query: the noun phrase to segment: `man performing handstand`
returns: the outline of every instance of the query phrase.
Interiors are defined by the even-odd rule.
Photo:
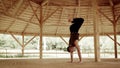
[[[79,33],[78,32],[84,21],[84,19],[82,18],[74,18],[72,22],[70,23],[72,23],[70,27],[70,33],[69,46],[67,47],[67,51],[70,52],[71,60],[70,62],[72,63],[73,61],[73,53],[75,50],[76,48],[77,50],[78,55],[79,59],[79,62],[81,62],[81,55],[80,48],[78,44],[79,37]]]

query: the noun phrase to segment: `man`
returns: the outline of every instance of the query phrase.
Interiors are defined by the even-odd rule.
[[[81,55],[80,48],[78,44],[79,34],[78,32],[84,21],[84,19],[82,18],[74,18],[70,27],[70,33],[69,46],[67,47],[67,51],[70,52],[71,60],[70,62],[72,63],[73,61],[73,53],[75,50],[76,48],[77,50],[78,55],[79,59],[79,62],[81,62]]]

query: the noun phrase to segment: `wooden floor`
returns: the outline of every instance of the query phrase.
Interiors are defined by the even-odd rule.
[[[41,59],[43,60],[37,59],[0,59],[0,68],[120,68],[120,59],[115,60],[117,59],[102,59],[101,62],[94,62],[94,59],[83,59],[83,62],[81,63],[77,63],[77,58],[74,63],[68,63],[69,59]]]

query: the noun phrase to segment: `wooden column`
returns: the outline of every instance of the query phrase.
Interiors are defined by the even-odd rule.
[[[94,19],[93,17],[94,22],[93,20],[94,27],[93,25],[94,29],[93,27],[94,31],[94,48],[95,58],[95,62],[101,61],[100,60],[100,52],[99,39],[99,25],[100,27],[99,22],[98,17],[99,19],[97,9],[98,8],[97,4],[97,0],[92,0],[93,14]]]
[[[116,38],[117,32],[116,30],[117,22],[115,14],[115,6],[112,0],[109,0],[109,2],[111,6],[112,13],[113,19],[112,23],[113,25],[114,37],[114,46],[115,58],[118,58],[117,51],[117,36]]]
[[[42,59],[43,53],[42,40],[43,42],[42,36],[43,38],[43,30],[42,17],[42,6],[40,4],[40,21],[39,19],[40,27],[40,49],[39,47],[40,51],[40,59]]]
[[[24,56],[24,34],[22,34],[22,56]]]
[[[42,5],[38,6],[40,7],[40,16],[38,18],[38,15],[35,11],[31,3],[30,4],[30,0],[28,0],[28,2],[34,14],[39,22],[40,31],[39,36],[40,37],[39,44],[39,58],[42,59],[42,50],[43,52],[42,43],[42,36],[43,30],[42,32],[43,28],[43,23],[44,21],[42,19]]]
[[[117,26],[114,22],[113,26],[114,32],[114,46],[115,58],[118,58],[117,51],[117,39],[116,34],[117,36],[116,27]]]

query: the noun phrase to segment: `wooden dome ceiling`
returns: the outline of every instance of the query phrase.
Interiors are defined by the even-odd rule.
[[[85,21],[83,25],[79,31],[80,34],[87,35],[91,35],[94,33],[94,29],[93,24],[95,18],[94,17],[93,7],[94,5],[92,3],[93,0],[0,0],[0,33],[7,33],[22,34],[31,35],[38,34],[39,36],[40,31],[41,23],[38,23],[41,21],[43,26],[42,27],[43,33],[41,33],[45,36],[68,36],[69,34],[69,27],[71,23],[68,20],[71,18],[77,17],[81,17],[85,19]],[[100,28],[99,27],[100,33],[101,34],[114,34],[113,27],[113,22],[116,22],[117,28],[116,26],[117,32],[116,30],[117,34],[120,34],[120,0],[97,0],[98,9],[97,7],[96,10],[98,10],[98,21]],[[41,9],[40,7],[41,5]]]

